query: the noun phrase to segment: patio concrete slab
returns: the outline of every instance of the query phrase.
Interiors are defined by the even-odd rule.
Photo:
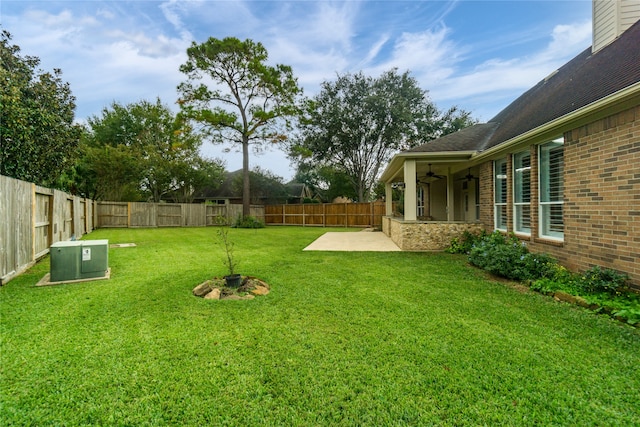
[[[327,232],[321,236],[304,249],[306,251],[373,251],[377,252],[400,251],[402,250],[387,236],[383,232],[375,231],[363,231],[359,232]]]

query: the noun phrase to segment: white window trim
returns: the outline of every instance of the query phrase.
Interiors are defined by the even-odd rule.
[[[531,201],[527,202],[516,202],[517,199],[516,194],[517,190],[516,185],[517,182],[516,177],[517,173],[525,171],[531,171],[531,166],[519,168],[516,168],[516,157],[524,154],[528,154],[531,162],[531,155],[529,150],[516,153],[512,156],[513,160],[512,187],[513,213],[512,224],[514,232],[523,236],[531,236],[531,226],[528,231],[524,230],[519,230],[517,226],[519,207],[531,206]],[[529,192],[531,192],[531,178],[529,178]],[[531,208],[529,214],[529,220],[531,225]]]
[[[501,229],[498,225],[498,207],[503,208],[501,207],[507,208],[507,202],[496,202],[496,196],[497,180],[498,176],[497,171],[497,167],[498,162],[504,162],[506,171],[506,159],[498,159],[493,162],[493,183],[494,195],[493,199],[494,211],[494,229],[507,232],[507,227]],[[507,180],[507,176],[505,175],[503,179]],[[508,224],[508,220],[506,220],[504,224]],[[508,190],[508,183],[507,185],[507,192]]]
[[[559,205],[564,206],[564,201],[543,202],[542,199],[543,190],[542,185],[542,150],[544,146],[554,142],[564,144],[564,137],[560,137],[546,143],[538,146],[538,220],[538,236],[545,240],[559,242],[564,242],[564,207],[563,210],[563,228],[562,237],[543,234],[543,210],[544,206]],[[563,178],[563,186],[564,184],[564,176]]]

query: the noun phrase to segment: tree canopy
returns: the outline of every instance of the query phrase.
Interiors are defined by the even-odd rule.
[[[232,146],[241,146],[243,157],[243,216],[249,216],[250,205],[249,144],[258,149],[266,142],[279,143],[287,138],[285,131],[289,119],[297,114],[297,98],[302,92],[290,66],[278,64],[274,66],[267,65],[268,54],[264,46],[249,39],[242,41],[233,37],[223,39],[209,38],[206,42],[199,44],[194,43],[187,49],[188,61],[179,68],[187,76],[187,80],[178,86],[182,115],[201,124],[204,132],[216,143],[226,143]]]
[[[382,166],[398,151],[405,150],[474,123],[467,112],[459,110],[455,107],[444,113],[438,110],[408,71],[400,74],[395,68],[376,78],[366,76],[362,73],[339,75],[335,81],[322,83],[320,94],[307,100],[301,124],[301,137],[290,149],[290,156],[302,165],[320,168],[329,166],[347,177],[359,201],[367,201],[371,196]]]
[[[20,46],[11,44],[11,34],[4,30],[0,38],[0,149],[0,174],[5,175],[46,186],[56,187],[58,179],[66,168],[72,165],[76,160],[81,128],[73,124],[74,118],[75,100],[68,83],[62,81],[60,69],[54,69],[52,73],[37,69],[40,62],[39,58],[31,56],[20,56]]]
[[[123,105],[114,102],[109,108],[104,108],[101,116],[94,116],[89,119],[82,141],[83,156],[76,169],[78,173],[77,187],[86,189],[92,198],[111,200],[150,200],[156,202],[165,199],[177,201],[191,201],[195,191],[205,186],[214,187],[220,183],[224,170],[221,160],[204,160],[198,152],[202,142],[200,136],[192,130],[188,124],[176,119],[174,115],[158,98],[155,103],[144,101]]]

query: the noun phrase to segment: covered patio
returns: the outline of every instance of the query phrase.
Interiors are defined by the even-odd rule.
[[[459,236],[465,231],[479,231],[484,228],[480,221],[480,167],[471,160],[478,151],[478,146],[492,134],[493,124],[481,124],[470,127],[394,156],[380,178],[385,184],[385,195],[386,207],[383,219],[383,232],[387,235],[403,250],[424,250],[438,251],[447,248],[454,237]]]

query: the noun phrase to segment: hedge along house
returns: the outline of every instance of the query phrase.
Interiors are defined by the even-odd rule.
[[[383,231],[404,250],[440,250],[447,246],[451,238],[465,230],[482,229],[515,233],[532,251],[549,253],[573,270],[584,270],[595,265],[627,272],[635,288],[640,286],[640,0],[593,1],[593,45],[530,89],[488,122],[472,126],[396,155],[381,175],[386,187],[386,216],[383,220]],[[402,216],[392,210],[393,187],[403,189]]]

